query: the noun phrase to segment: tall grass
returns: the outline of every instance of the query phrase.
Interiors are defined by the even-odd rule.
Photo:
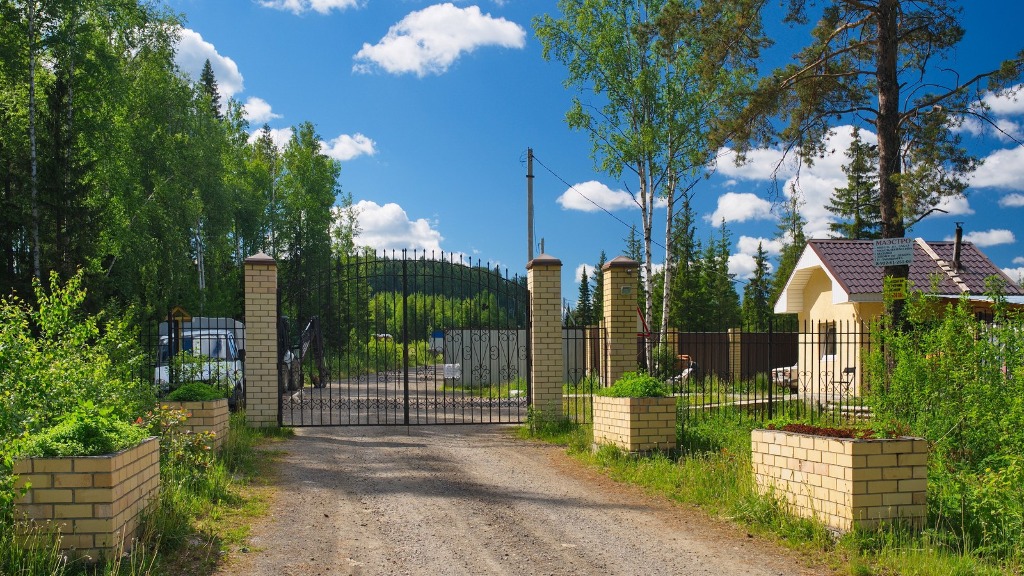
[[[994,557],[983,548],[964,546],[962,537],[949,531],[949,522],[934,521],[925,532],[912,532],[900,526],[887,525],[874,530],[860,530],[838,537],[820,522],[794,516],[781,498],[758,492],[752,472],[750,430],[761,426],[761,421],[742,411],[723,409],[687,421],[678,429],[680,450],[677,454],[631,455],[607,445],[591,451],[591,428],[566,421],[548,422],[539,419],[519,429],[519,435],[563,444],[582,462],[600,469],[611,478],[639,486],[676,502],[696,505],[710,515],[741,523],[753,532],[768,535],[817,556],[819,562],[852,574],[865,575],[907,574],[944,576],[950,574],[1024,574],[1024,564],[1015,556]],[[1015,545],[1020,541],[1016,535],[1003,533],[998,538],[1006,544]],[[1015,506],[1003,503],[1006,515],[1016,514]],[[930,489],[944,489],[945,482],[933,483],[930,477]],[[1021,483],[1017,483],[1014,494],[1021,499]],[[1007,483],[1017,482],[1016,477],[1006,479]]]

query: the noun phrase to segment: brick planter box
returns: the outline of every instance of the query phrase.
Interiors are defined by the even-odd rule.
[[[900,521],[917,528],[923,528],[927,517],[927,441],[917,438],[875,439],[843,439],[772,430],[753,430],[752,435],[752,462],[758,487],[763,493],[773,489],[790,503],[794,512],[804,517],[817,518],[833,529],[844,532],[856,527],[870,529],[882,522]]]
[[[595,444],[611,444],[629,452],[644,452],[658,450],[675,450],[677,446],[676,425],[676,399],[671,397],[623,398],[603,397],[594,395],[593,400],[593,435]]]
[[[193,433],[206,432],[213,432],[215,435],[212,448],[219,450],[227,436],[229,428],[229,410],[227,398],[211,401],[163,401],[160,406],[188,411],[189,416],[184,425],[185,429]]]
[[[155,504],[159,491],[159,441],[153,436],[136,446],[114,454],[98,456],[55,458],[29,458],[15,461],[13,472],[18,476],[17,487],[31,486],[16,502],[16,510],[22,522],[35,524],[45,529],[53,529],[61,535],[61,548],[74,551],[77,556],[109,557],[120,549],[129,550],[138,527],[140,515]]]

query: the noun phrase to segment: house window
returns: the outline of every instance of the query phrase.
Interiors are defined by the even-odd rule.
[[[980,308],[974,308],[974,316],[976,320],[990,324],[994,322],[994,313],[992,309]]]
[[[831,359],[836,355],[837,341],[837,332],[835,322],[824,323],[820,330],[820,335],[821,355],[823,359]]]

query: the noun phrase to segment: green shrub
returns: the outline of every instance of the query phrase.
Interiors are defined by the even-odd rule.
[[[53,426],[28,437],[19,451],[21,457],[51,457],[94,456],[115,453],[138,444],[149,435],[147,430],[111,416],[112,411],[108,409],[96,409],[90,404],[86,404],[75,411],[65,415]]]
[[[181,386],[168,394],[167,399],[172,401],[193,402],[209,401],[227,398],[227,392],[225,389],[216,387],[203,382],[190,382]]]
[[[1020,488],[1024,474],[1024,388],[1024,318],[1005,310],[999,293],[990,294],[996,303],[994,324],[977,321],[972,303],[965,298],[958,303],[945,305],[918,292],[907,303],[908,327],[902,331],[880,329],[868,364],[871,394],[869,400],[877,420],[874,425],[881,429],[905,430],[930,442],[928,497],[930,523],[937,531],[935,536],[953,548],[990,559],[1019,562],[1024,556],[1024,499]]]
[[[669,394],[663,382],[652,376],[643,373],[627,372],[610,387],[597,390],[594,395],[609,397],[633,397],[637,398],[648,397],[663,397]]]

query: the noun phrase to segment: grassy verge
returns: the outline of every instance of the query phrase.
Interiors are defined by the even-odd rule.
[[[837,538],[821,523],[792,516],[783,502],[757,492],[751,466],[750,430],[759,426],[758,422],[739,412],[720,411],[716,414],[689,423],[679,431],[680,453],[677,457],[665,455],[637,457],[607,446],[591,451],[591,428],[566,421],[543,421],[532,414],[529,422],[516,431],[521,437],[538,439],[562,445],[581,462],[598,469],[615,480],[643,487],[650,492],[662,495],[674,501],[698,506],[710,515],[742,524],[750,531],[772,538],[810,555],[816,562],[838,571],[859,576],[901,574],[922,575],[950,575],[1024,574],[1024,565],[1018,560],[996,560],[981,558],[977,553],[952,544],[956,540],[935,527],[916,534],[892,526],[873,531],[854,532]]]
[[[57,539],[52,533],[36,532],[19,539],[7,528],[0,530],[0,574],[16,574],[20,576],[127,576],[144,575],[205,576],[213,573],[231,552],[244,544],[252,519],[265,514],[273,491],[272,484],[277,454],[274,444],[293,434],[289,429],[253,429],[245,426],[244,414],[236,413],[231,416],[230,433],[219,453],[204,460],[178,455],[161,465],[161,495],[155,510],[143,520],[139,538],[131,553],[90,565],[80,561],[70,561],[59,551]],[[2,518],[0,523],[7,527],[13,526],[13,518]]]

